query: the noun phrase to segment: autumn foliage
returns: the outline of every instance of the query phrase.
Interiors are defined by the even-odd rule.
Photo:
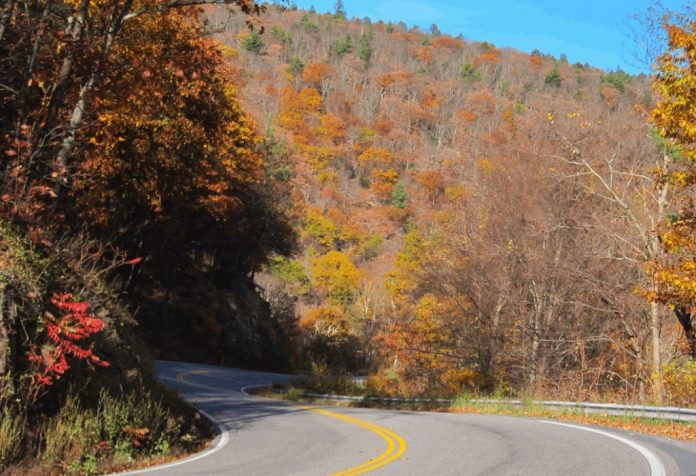
[[[51,385],[63,376],[70,367],[68,358],[83,361],[90,365],[106,367],[110,364],[96,355],[93,349],[93,343],[88,344],[84,342],[98,333],[104,328],[104,321],[86,313],[90,303],[74,301],[73,295],[67,294],[51,296],[51,303],[62,315],[56,316],[49,312],[45,313],[44,320],[48,341],[41,348],[33,347],[28,356],[28,360],[36,367],[35,378],[39,385]]]
[[[671,23],[668,19],[665,25],[670,49],[658,59],[658,67],[655,85],[660,101],[652,113],[652,120],[661,135],[668,139],[672,154],[665,154],[671,159],[656,171],[656,186],[670,186],[680,195],[679,202],[661,228],[659,238],[666,255],[647,263],[656,283],[655,289],[647,293],[650,299],[668,305],[675,314],[683,330],[689,355],[696,359],[696,332],[694,320],[696,313],[696,223],[696,205],[693,199],[693,190],[696,183],[696,112],[693,106],[696,102],[696,21],[689,19],[685,24]]]
[[[311,368],[313,359],[338,371],[369,371],[384,391],[414,394],[497,390],[583,398],[598,396],[642,400],[676,397],[672,365],[683,343],[681,324],[672,315],[676,289],[658,281],[691,248],[662,261],[663,248],[654,230],[666,219],[688,216],[676,212],[685,188],[676,188],[687,166],[670,164],[655,187],[651,176],[675,145],[662,142],[679,123],[677,108],[687,109],[693,98],[679,100],[690,83],[676,79],[688,68],[687,25],[674,29],[670,73],[658,74],[658,84],[670,84],[671,107],[657,106],[670,123],[655,121],[658,131],[648,130],[648,116],[657,99],[650,92],[650,78],[605,71],[536,52],[531,55],[382,22],[333,20],[330,15],[271,7],[267,15],[273,55],[240,54],[239,64],[258,79],[245,85],[240,95],[258,120],[272,125],[275,136],[284,138],[282,153],[291,159],[292,182],[301,192],[295,196],[304,211],[296,222],[301,244],[293,259],[311,284],[295,297],[292,313],[306,339],[305,365]],[[237,49],[235,35],[245,26],[213,11],[208,20],[223,27],[217,38]],[[672,234],[662,233],[662,243],[684,234],[683,246],[691,245],[680,220],[672,221]],[[287,290],[294,288],[272,270],[259,279]],[[356,49],[331,47],[348,44],[371,52],[367,62]],[[639,293],[646,289],[661,305],[651,305]],[[354,348],[358,360],[345,357],[346,348]]]

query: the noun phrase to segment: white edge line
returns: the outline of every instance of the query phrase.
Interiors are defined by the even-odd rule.
[[[546,420],[539,420],[539,422],[573,428],[599,434],[618,441],[627,445],[638,451],[647,461],[650,468],[651,476],[666,476],[666,470],[663,464],[656,454],[644,446],[630,439],[605,431],[589,427]]]
[[[190,457],[173,462],[140,469],[131,471],[116,473],[112,473],[106,476],[112,476],[119,475],[119,476],[140,474],[143,473],[162,470],[185,464],[187,464],[209,456],[223,449],[229,443],[229,432],[221,427],[211,415],[204,411],[199,409],[195,409],[200,413],[210,420],[219,433],[218,437],[216,439],[217,442],[207,449]]]

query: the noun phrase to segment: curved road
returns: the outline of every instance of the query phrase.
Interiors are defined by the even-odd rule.
[[[182,461],[125,474],[180,475],[354,475],[367,473],[385,475],[575,475],[650,476],[679,475],[696,476],[696,444],[613,430],[543,421],[538,419],[465,414],[394,411],[370,409],[298,406],[249,396],[242,390],[246,387],[290,380],[291,376],[209,366],[170,362],[157,362],[157,374],[164,383],[181,390],[183,397],[194,404],[217,423],[221,432],[208,450]]]

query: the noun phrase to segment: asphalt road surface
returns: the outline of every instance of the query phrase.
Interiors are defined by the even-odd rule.
[[[407,476],[414,475],[574,475],[648,476],[679,475],[696,476],[696,443],[688,443],[616,430],[551,422],[532,418],[293,405],[246,395],[244,389],[252,386],[287,381],[291,376],[175,362],[157,362],[157,373],[162,382],[179,389],[184,397],[212,419],[218,425],[220,433],[208,449],[185,460],[126,474],[179,475],[347,475],[370,474]]]

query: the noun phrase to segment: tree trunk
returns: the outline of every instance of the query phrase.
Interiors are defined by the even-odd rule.
[[[87,96],[97,83],[101,72],[101,68],[105,67],[111,48],[116,37],[121,28],[124,18],[131,8],[133,0],[126,0],[121,10],[113,14],[105,34],[100,55],[100,59],[93,69],[89,78],[80,88],[78,99],[71,114],[69,125],[67,132],[62,141],[55,161],[60,172],[65,168],[74,148],[76,132],[81,126],[87,102],[86,101]],[[60,181],[57,185],[57,190],[60,191]],[[89,4],[89,0],[84,0],[83,4]],[[85,9],[85,19],[87,13],[86,8]]]
[[[693,318],[691,311],[684,307],[677,307],[674,311],[679,322],[683,328],[688,347],[689,354],[692,359],[696,359],[696,329],[694,329]]]
[[[650,316],[650,321],[652,348],[652,363],[654,390],[656,403],[662,403],[664,396],[662,369],[660,346],[660,330],[659,307],[658,303],[655,302],[651,303]]]

